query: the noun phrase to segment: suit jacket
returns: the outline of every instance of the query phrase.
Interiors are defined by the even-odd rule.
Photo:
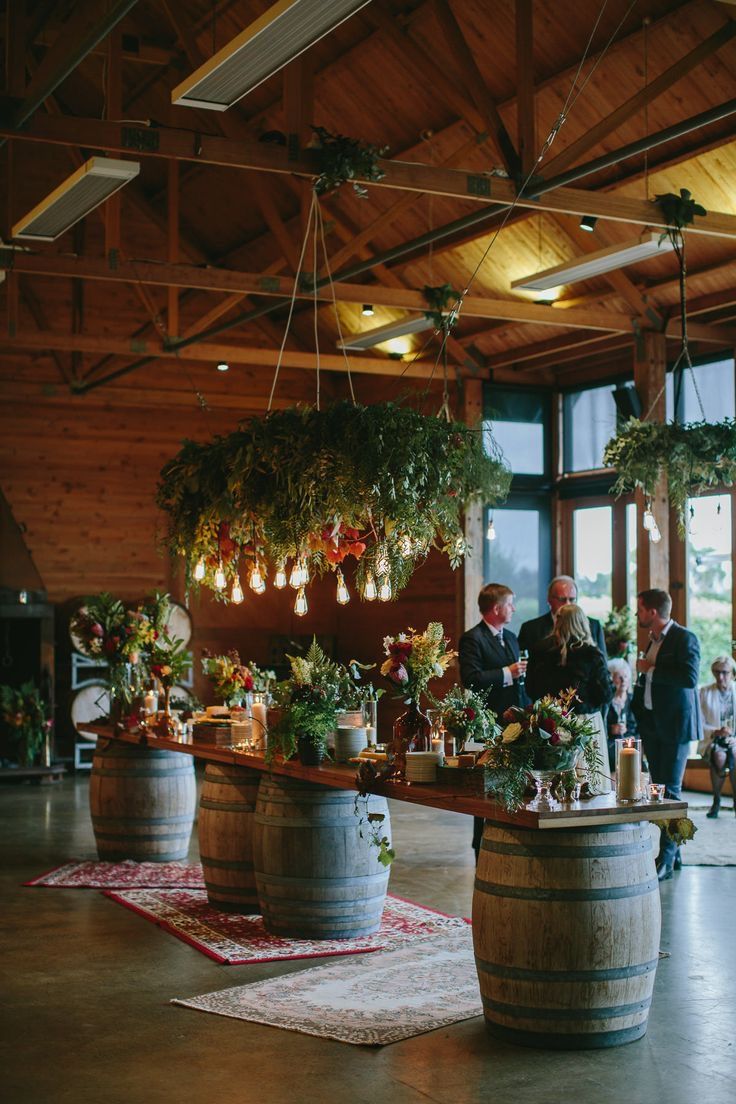
[[[644,721],[645,728],[653,725],[657,736],[672,744],[680,744],[699,739],[701,724],[698,690],[700,650],[696,635],[674,621],[665,636],[658,653],[652,679],[652,711],[646,710],[644,706],[645,677],[640,673],[633,695],[633,710],[641,725]]]
[[[537,618],[523,623],[521,627],[518,640],[520,648],[531,652],[533,645],[538,641],[550,635],[553,629],[554,621],[551,611]],[[603,629],[598,619],[588,618],[593,640],[605,659],[607,655]]]
[[[481,622],[463,634],[459,642],[459,658],[461,677],[464,687],[477,690],[490,690],[488,701],[490,708],[500,716],[510,705],[524,705],[527,699],[522,685],[516,679],[511,686],[504,687],[503,668],[511,662],[506,654],[502,641],[492,632],[485,621]],[[515,635],[504,627],[503,636],[508,642],[515,661],[519,659],[519,645]]]
[[[526,681],[528,693],[535,700],[547,694],[557,694],[571,686],[577,690],[578,698],[573,707],[575,713],[591,714],[602,710],[614,696],[614,689],[605,660],[596,646],[587,644],[569,648],[565,666],[560,665],[560,650],[553,638],[538,640],[531,650]]]

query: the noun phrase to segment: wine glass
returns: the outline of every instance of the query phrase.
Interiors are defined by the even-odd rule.
[[[529,657],[529,653],[527,649],[520,649],[519,656],[519,662],[528,662]],[[520,674],[518,680],[522,685],[525,681],[525,673]]]

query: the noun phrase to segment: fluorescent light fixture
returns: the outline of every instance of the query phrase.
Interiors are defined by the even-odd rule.
[[[140,173],[140,163],[109,158],[93,156],[12,227],[12,237],[26,240],[53,241]]]
[[[647,231],[639,238],[605,248],[599,251],[586,254],[573,260],[512,282],[511,289],[543,290],[591,278],[642,260],[667,252],[674,247],[668,237],[661,241],[659,232]]]
[[[223,111],[227,109],[366,5],[370,0],[279,0],[173,90],[171,96],[172,104]]]
[[[338,342],[337,347],[343,349],[351,351],[367,349],[382,343],[411,334],[423,332],[434,328],[434,322],[423,315],[417,314],[387,325],[352,335],[347,336],[343,342]]]

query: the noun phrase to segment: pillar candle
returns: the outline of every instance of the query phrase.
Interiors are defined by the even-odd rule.
[[[154,691],[148,691],[144,697],[144,712],[146,716],[151,716],[157,713],[158,707],[158,694]]]
[[[619,754],[618,769],[616,792],[618,798],[625,800],[635,800],[638,794],[638,789],[640,773],[640,757],[636,748],[622,747]]]
[[[251,708],[251,712],[253,724],[253,739],[260,742],[265,735],[267,727],[267,706],[265,702],[260,702],[254,701]]]

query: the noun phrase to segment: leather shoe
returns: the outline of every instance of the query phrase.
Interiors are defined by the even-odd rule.
[[[673,876],[673,867],[665,864],[660,864],[657,868],[657,877],[660,882],[671,879]]]
[[[716,804],[714,801],[709,811],[706,813],[706,817],[713,819],[717,818],[719,814],[720,803]]]
[[[674,858],[673,863],[673,870],[680,870],[682,867],[682,858],[680,852],[678,851]]]

